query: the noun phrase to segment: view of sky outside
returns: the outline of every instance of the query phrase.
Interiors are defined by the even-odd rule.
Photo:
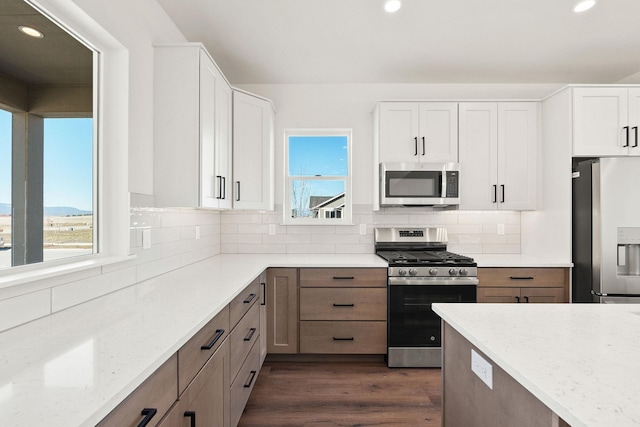
[[[0,109],[0,203],[11,203],[11,113]]]

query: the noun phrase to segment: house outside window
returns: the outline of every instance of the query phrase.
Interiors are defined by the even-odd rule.
[[[285,131],[285,181],[284,224],[351,224],[351,130],[343,129],[291,129]]]

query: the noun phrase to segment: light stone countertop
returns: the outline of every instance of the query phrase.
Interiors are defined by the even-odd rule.
[[[219,255],[29,323],[0,333],[0,425],[15,427],[45,426],[50,427],[94,426],[172,355],[262,272],[266,267],[386,267],[386,262],[375,255],[342,255]]]
[[[474,254],[470,256],[475,260],[479,267],[563,267],[568,268],[574,266],[570,260],[561,260],[549,258],[536,257],[527,255],[515,254]]]
[[[434,310],[448,323],[547,406],[573,427],[588,426],[640,426],[640,305],[586,304],[434,304]]]

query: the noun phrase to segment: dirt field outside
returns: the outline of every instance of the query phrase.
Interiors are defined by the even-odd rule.
[[[45,217],[43,226],[44,242],[44,248],[53,249],[58,248],[73,249],[71,248],[87,249],[92,247],[93,243],[93,215],[81,215],[79,216],[53,216]],[[5,247],[11,247],[11,216],[3,214],[0,218],[0,234],[3,238]]]

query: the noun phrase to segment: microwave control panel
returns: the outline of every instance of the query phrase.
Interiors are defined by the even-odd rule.
[[[459,197],[458,193],[459,183],[459,171],[446,171],[446,193],[445,197],[450,198],[455,198]]]

